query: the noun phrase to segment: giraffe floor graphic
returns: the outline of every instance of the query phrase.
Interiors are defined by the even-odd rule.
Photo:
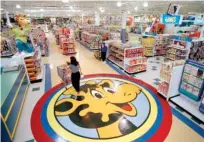
[[[67,84],[67,89],[61,84],[57,85],[46,92],[36,105],[33,111],[31,119],[31,127],[35,140],[39,142],[49,142],[58,141],[62,142],[71,141],[78,141],[82,142],[89,141],[124,141],[140,141],[142,142],[147,141],[151,142],[160,141],[164,141],[170,130],[172,122],[172,115],[170,107],[166,101],[157,96],[157,90],[143,81],[126,76],[111,74],[95,74],[85,76],[81,82],[81,91],[79,96],[77,96],[71,84]]]

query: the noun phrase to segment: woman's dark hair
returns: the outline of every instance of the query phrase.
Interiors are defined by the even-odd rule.
[[[79,63],[78,62],[74,56],[71,56],[70,58],[71,64],[77,66]]]

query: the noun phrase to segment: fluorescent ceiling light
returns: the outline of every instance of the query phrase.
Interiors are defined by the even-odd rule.
[[[130,13],[131,15],[130,11],[127,11],[129,15]]]
[[[99,10],[103,13],[104,11],[105,13],[105,9],[104,9]]]
[[[117,6],[120,7],[122,6],[122,3],[121,2],[117,2]]]
[[[68,3],[70,1],[68,0],[62,0],[63,3]]]
[[[143,5],[144,7],[148,7],[148,3],[146,2],[144,2]]]
[[[41,12],[45,11],[43,10],[45,9],[40,9]]]
[[[73,6],[70,6],[70,9],[73,9]]]
[[[17,9],[20,9],[21,7],[18,3],[16,6]]]
[[[138,9],[138,7],[133,8],[137,11]]]
[[[1,8],[1,12],[3,10],[5,10]]]

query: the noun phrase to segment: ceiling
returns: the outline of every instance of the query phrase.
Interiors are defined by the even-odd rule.
[[[118,15],[120,14],[122,10],[126,10],[129,14],[133,15],[148,14],[153,14],[157,15],[166,12],[170,3],[177,4],[181,5],[182,6],[179,12],[181,14],[188,14],[189,12],[198,13],[204,13],[204,2],[200,1],[178,1],[180,2],[172,1],[174,2],[166,1],[149,1],[148,3],[148,7],[143,7],[143,1],[122,1],[122,5],[121,7],[117,7],[117,2],[119,1],[75,1],[71,0],[67,3],[64,3],[60,0],[56,0],[58,1],[1,1],[1,8],[4,9],[3,12],[20,13],[24,13],[28,14],[32,17],[33,16],[46,16],[63,17],[67,17],[75,15],[92,15],[96,12],[100,13],[102,15],[107,15],[109,14]],[[17,9],[16,6],[18,4],[22,7],[19,9]],[[105,10],[103,13],[98,9],[101,8]],[[139,8],[136,12],[135,7]]]

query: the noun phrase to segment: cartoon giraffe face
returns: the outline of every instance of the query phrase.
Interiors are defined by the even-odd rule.
[[[85,109],[79,110],[79,114],[81,117],[85,117],[88,113],[97,114],[101,114],[101,118],[100,119],[105,123],[109,121],[111,119],[109,118],[112,114],[116,114],[118,115],[122,114],[130,116],[136,116],[136,109],[132,103],[130,102],[136,99],[137,95],[141,92],[140,88],[132,84],[128,84],[126,83],[119,85],[114,91],[114,85],[112,81],[110,80],[103,80],[99,83],[98,83],[91,81],[86,82],[86,84],[82,86],[80,96],[84,98],[83,100],[79,101],[69,98],[62,99],[56,102],[56,108],[63,104],[68,103],[70,104],[70,109],[66,110],[63,110],[55,109],[55,112],[56,116],[64,116],[69,115],[75,112],[79,106],[85,105],[89,105]],[[74,94],[74,90],[71,86],[64,94],[66,95],[70,94]]]
[[[26,21],[26,15],[22,14],[17,15],[15,16],[15,20],[16,20],[20,28],[21,27],[22,27],[27,24],[31,24],[30,23],[27,19]]]

